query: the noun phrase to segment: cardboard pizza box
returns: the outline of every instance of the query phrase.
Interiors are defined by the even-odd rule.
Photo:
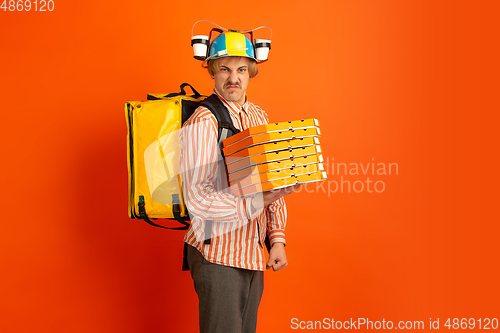
[[[273,142],[265,143],[251,147],[247,148],[234,152],[228,152],[224,149],[224,156],[234,158],[240,157],[240,158],[272,152],[284,150],[289,150],[295,148],[308,146],[315,145],[320,145],[319,137],[308,137],[306,138],[301,138],[290,140],[277,141]]]
[[[309,155],[291,159],[260,164],[237,171],[228,174],[230,182],[250,176],[268,172],[273,171],[288,169],[292,169],[306,165],[318,163],[323,163],[323,158],[321,154],[317,154],[315,155]]]
[[[259,192],[263,192],[275,189],[283,188],[297,184],[304,184],[321,181],[327,179],[326,171],[321,172],[316,172],[309,174],[300,175],[281,179],[276,179],[274,180],[233,189],[232,190],[232,194],[238,196],[245,196],[254,194]]]
[[[319,127],[319,123],[317,119],[303,119],[301,120],[291,121],[275,123],[271,123],[263,125],[255,126],[242,131],[224,140],[224,147],[231,145],[248,137],[265,133],[289,131],[311,127]]]
[[[321,136],[319,127],[310,127],[296,130],[292,130],[273,132],[267,132],[253,136],[247,137],[224,148],[224,153],[229,155],[235,152],[257,145],[271,142],[287,140],[292,140],[297,138],[316,137]],[[223,141],[223,145],[228,140],[234,136],[231,136]]]
[[[280,151],[257,155],[245,158],[236,158],[226,157],[226,163],[227,169],[229,173],[237,171],[255,165],[277,161],[284,160],[292,159],[303,156],[319,154],[321,153],[321,147],[318,145],[311,146],[294,148],[289,150]]]
[[[286,169],[272,171],[249,176],[235,181],[230,182],[231,190],[246,186],[253,185],[277,179],[299,176],[299,175],[310,174],[316,172],[325,171],[324,167],[322,163],[317,163],[313,164],[304,165]]]

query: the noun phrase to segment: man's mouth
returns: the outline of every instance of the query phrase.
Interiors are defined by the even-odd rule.
[[[239,85],[228,85],[227,84],[226,89],[235,90],[233,89],[238,89],[240,88]]]

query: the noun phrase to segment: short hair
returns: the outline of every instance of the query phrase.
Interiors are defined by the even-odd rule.
[[[258,73],[258,67],[256,61],[250,58],[249,59],[249,66],[248,64],[249,77],[251,78],[255,77]],[[208,71],[211,76],[214,76],[218,71],[218,61],[222,58],[218,58],[216,59],[210,60],[208,63]]]

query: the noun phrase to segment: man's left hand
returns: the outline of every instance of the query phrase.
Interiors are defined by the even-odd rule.
[[[285,249],[283,243],[275,243],[272,247],[269,254],[269,259],[266,265],[266,269],[268,269],[272,267],[274,271],[277,271],[283,268],[288,265],[287,261]]]

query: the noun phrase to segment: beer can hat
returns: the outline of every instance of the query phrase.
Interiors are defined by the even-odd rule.
[[[221,34],[215,38],[210,46],[208,57],[205,60],[205,62],[226,56],[242,56],[250,58],[256,61],[255,53],[254,48],[251,42],[248,37],[241,33],[235,32],[226,32]]]

